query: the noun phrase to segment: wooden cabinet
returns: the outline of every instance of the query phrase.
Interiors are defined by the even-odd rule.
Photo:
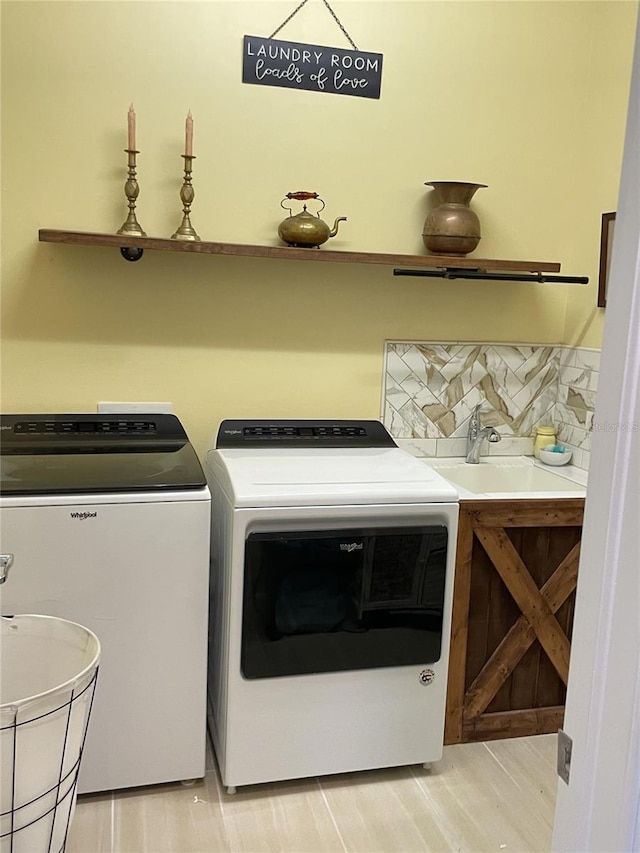
[[[555,732],[563,721],[584,504],[583,498],[461,501],[455,577],[445,739],[446,744]]]

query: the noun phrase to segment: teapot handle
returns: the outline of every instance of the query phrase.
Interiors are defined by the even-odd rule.
[[[285,197],[280,203],[283,208],[291,213],[291,209],[285,206],[283,203],[285,199],[301,201],[312,200],[319,200],[322,204],[322,206],[318,212],[318,216],[325,206],[325,202],[320,197],[318,193],[309,191],[288,192]]]
[[[320,198],[318,194],[314,192],[304,191],[298,191],[296,192],[291,192],[287,193],[285,197],[289,199],[294,199],[300,201]]]

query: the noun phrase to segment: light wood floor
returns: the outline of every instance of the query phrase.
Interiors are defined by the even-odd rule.
[[[211,757],[205,779],[188,788],[178,783],[100,795],[80,796],[65,853],[261,853],[265,851],[287,853],[405,853],[416,851],[479,853],[490,851],[543,853],[550,850],[556,787],[556,735],[541,736],[445,747],[443,758],[428,771],[416,766],[249,786],[230,797],[223,792],[215,764]]]

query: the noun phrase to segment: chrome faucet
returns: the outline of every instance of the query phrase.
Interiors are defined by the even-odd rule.
[[[469,422],[469,427],[467,437],[467,447],[466,462],[472,464],[478,464],[481,445],[484,438],[487,438],[489,442],[495,443],[501,440],[500,434],[492,427],[482,427],[480,415],[482,404],[477,404],[474,409]]]

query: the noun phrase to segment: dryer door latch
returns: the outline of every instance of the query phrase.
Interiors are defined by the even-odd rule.
[[[0,584],[4,583],[7,579],[9,571],[13,563],[14,559],[14,554],[2,554],[0,557]]]

